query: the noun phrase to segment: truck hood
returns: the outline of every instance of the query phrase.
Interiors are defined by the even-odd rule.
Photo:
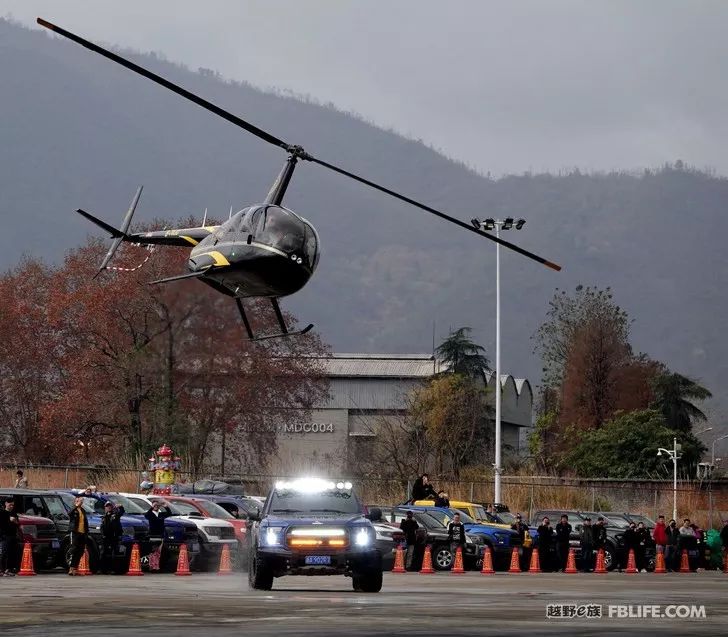
[[[351,514],[319,514],[315,516],[309,513],[307,514],[293,514],[269,515],[265,518],[269,525],[274,526],[281,526],[293,524],[297,526],[307,526],[320,525],[324,526],[339,525],[349,525],[353,523],[366,520],[361,513]]]
[[[518,535],[514,530],[509,527],[504,527],[501,525],[493,525],[489,524],[487,525],[470,523],[466,523],[464,526],[467,533],[480,534],[490,534],[494,532],[503,533],[507,533],[514,537]]]
[[[51,526],[55,526],[54,522],[50,519],[44,517],[21,514],[19,514],[18,517],[21,525]]]

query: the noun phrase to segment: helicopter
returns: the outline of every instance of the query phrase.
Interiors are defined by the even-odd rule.
[[[155,284],[195,279],[234,299],[249,339],[255,341],[305,334],[313,328],[313,323],[296,332],[288,329],[280,308],[279,299],[301,290],[311,278],[319,262],[320,252],[319,235],[312,224],[292,210],[283,206],[283,200],[298,161],[308,161],[382,192],[501,245],[556,271],[561,270],[560,266],[499,237],[483,232],[475,220],[471,225],[427,205],[314,156],[298,145],[288,143],[174,83],[110,51],[41,18],[37,18],[38,24],[156,83],[286,152],[287,158],[264,201],[244,208],[219,225],[191,228],[182,228],[136,233],[128,232],[143,188],[138,189],[120,227],[116,228],[81,208],[77,212],[110,234],[113,241],[95,276],[106,270],[122,242],[144,245],[191,246],[188,262],[188,272],[149,282]],[[270,299],[281,332],[268,335],[254,335],[242,299],[261,297]]]

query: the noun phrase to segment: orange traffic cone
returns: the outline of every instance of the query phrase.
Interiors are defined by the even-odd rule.
[[[538,550],[532,548],[532,551],[529,569],[528,573],[541,573],[540,564],[540,558]]]
[[[427,545],[424,553],[422,566],[420,572],[422,574],[431,574],[435,572],[432,563],[431,550],[431,546]]]
[[[129,568],[126,575],[131,576],[142,576],[143,574],[141,568],[141,562],[140,558],[139,545],[135,542],[132,547]]]
[[[451,573],[456,574],[462,574],[465,572],[464,569],[462,553],[462,547],[458,546],[456,551],[454,563],[451,569]]]
[[[481,575],[491,575],[495,573],[493,566],[491,552],[490,547],[486,546],[483,559],[483,563],[481,571]]]
[[[32,548],[30,542],[25,542],[24,545],[22,557],[21,568],[17,575],[20,576],[35,576],[36,574],[33,567]]]
[[[681,559],[681,563],[679,571],[681,573],[687,573],[691,572],[687,550],[683,548]]]
[[[404,565],[404,551],[402,545],[398,545],[396,549],[395,560],[394,567],[393,565],[392,573],[405,573],[406,571]]]
[[[564,573],[573,574],[578,572],[576,566],[575,548],[570,548],[568,556],[566,570],[565,568]]]
[[[662,549],[658,549],[656,556],[656,562],[654,572],[659,574],[666,573],[666,568],[664,556],[664,553]]]
[[[507,573],[521,573],[518,550],[518,548],[513,546],[510,567]]]
[[[597,552],[596,564],[593,572],[597,574],[605,574],[608,572],[606,568],[605,561],[605,553],[603,548],[599,548]]]
[[[89,558],[88,549],[85,548],[81,559],[79,565],[76,575],[83,576],[88,576],[92,575],[89,565]]]
[[[218,575],[232,575],[233,573],[231,563],[230,552],[229,545],[223,545],[218,573]]]
[[[180,548],[177,567],[175,575],[178,576],[187,576],[191,575],[189,567],[189,561],[187,544],[183,543]]]

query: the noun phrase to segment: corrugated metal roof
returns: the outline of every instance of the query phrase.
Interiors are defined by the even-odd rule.
[[[418,354],[408,355],[360,354],[339,353],[319,359],[323,366],[325,375],[332,377],[359,377],[382,378],[428,378],[440,370],[439,363],[431,356]]]

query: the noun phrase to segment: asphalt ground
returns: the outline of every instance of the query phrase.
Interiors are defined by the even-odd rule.
[[[345,635],[511,635],[576,633],[583,635],[725,634],[728,623],[728,575],[717,572],[654,575],[650,574],[497,574],[489,577],[472,571],[461,575],[438,573],[431,575],[386,573],[381,594],[354,593],[349,577],[287,577],[275,580],[272,592],[250,591],[242,573],[224,577],[209,574],[194,574],[188,578],[171,575],[69,577],[61,573],[22,578],[0,578],[0,635],[32,637],[102,636],[111,637],[162,633],[184,636],[223,637],[245,635],[314,635],[323,637]],[[607,617],[610,605],[632,605],[633,615],[637,605],[705,605],[705,619]],[[603,617],[546,619],[547,605],[599,605]]]

